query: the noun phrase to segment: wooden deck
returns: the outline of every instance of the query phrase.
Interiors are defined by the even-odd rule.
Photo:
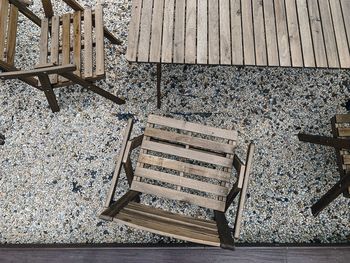
[[[101,262],[106,263],[113,262],[126,262],[130,263],[137,262],[150,262],[155,263],[160,262],[164,263],[171,262],[189,262],[194,263],[219,262],[224,263],[228,262],[243,263],[254,262],[265,263],[312,263],[310,262],[325,263],[334,262],[341,263],[345,263],[349,262],[350,252],[350,246],[323,246],[319,247],[301,246],[246,246],[236,247],[236,251],[224,250],[219,248],[201,247],[147,247],[143,244],[136,247],[88,246],[57,246],[50,246],[34,247],[32,246],[0,247],[0,262],[4,263],[11,262],[34,262],[38,263],[43,262],[59,263],[63,262],[67,263],[71,262],[78,263]]]
[[[127,58],[130,62],[197,64],[269,66],[322,68],[350,68],[350,53],[349,49],[350,33],[350,0],[208,0],[133,0],[132,11],[132,16],[129,27]]]

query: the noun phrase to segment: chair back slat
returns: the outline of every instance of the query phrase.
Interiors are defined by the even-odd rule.
[[[0,60],[5,61],[5,46],[7,34],[8,17],[9,9],[9,1],[7,0],[0,0]]]
[[[10,10],[8,28],[7,40],[6,55],[7,63],[12,66],[14,65],[15,54],[16,46],[17,33],[18,19],[18,9],[15,5],[10,5]]]
[[[48,63],[48,45],[49,27],[49,21],[47,18],[43,18],[45,19],[42,19],[41,28],[40,46],[40,50],[39,61],[40,65],[44,65]]]
[[[104,36],[103,15],[103,9],[101,5],[97,5],[95,9],[95,20],[94,24],[95,24],[96,45],[96,74],[99,78],[105,75],[104,50]]]
[[[188,202],[197,205],[224,212],[226,199],[229,190],[228,185],[233,165],[233,156],[236,143],[237,134],[236,131],[224,130],[212,127],[151,115],[148,120],[148,124],[145,131],[134,179],[130,188],[133,190],[156,195],[161,197]]]
[[[81,44],[82,46],[81,39],[81,11],[75,11],[73,15],[73,56],[74,64],[76,65],[77,69],[75,72],[76,75],[80,77],[81,75]]]

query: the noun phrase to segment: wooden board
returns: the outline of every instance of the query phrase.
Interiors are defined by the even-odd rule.
[[[5,44],[6,36],[8,21],[9,4],[8,0],[0,0],[0,60],[4,60],[5,54]]]
[[[129,27],[127,58],[130,62],[142,62],[192,64],[265,66],[335,68],[350,68],[350,57],[349,44],[350,34],[349,1],[345,0],[222,0],[203,0],[199,1],[177,0],[133,0],[131,21]]]
[[[6,55],[7,63],[11,65],[14,65],[15,53],[16,46],[17,32],[18,12],[18,8],[16,6],[12,5],[11,5],[9,14],[8,31],[6,49]]]

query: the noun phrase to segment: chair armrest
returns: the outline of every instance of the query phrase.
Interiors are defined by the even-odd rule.
[[[129,140],[126,147],[125,153],[123,159],[123,163],[126,163],[127,161],[127,160],[134,149],[135,149],[141,145],[142,141],[144,135],[143,134]]]
[[[124,136],[120,152],[117,158],[115,170],[113,175],[112,182],[105,204],[105,208],[109,207],[112,202],[119,177],[122,166],[122,162],[125,154],[127,143],[129,140],[133,126],[133,120],[131,117],[128,121],[127,127],[124,133]]]
[[[46,75],[53,74],[59,74],[67,72],[71,72],[76,70],[76,66],[72,64],[68,64],[70,65],[60,66],[50,66],[38,68],[31,70],[26,70],[9,72],[1,73],[0,75],[0,79],[10,79],[21,78],[37,76],[42,74]]]

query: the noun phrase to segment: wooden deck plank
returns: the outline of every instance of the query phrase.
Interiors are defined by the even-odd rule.
[[[244,65],[255,65],[256,63],[255,57],[254,36],[253,23],[252,4],[251,0],[247,0],[245,1],[241,1],[242,23],[243,43],[244,61]]]
[[[131,15],[131,21],[130,19],[128,34],[126,59],[129,61],[135,61],[137,60],[138,48],[140,26],[141,18],[142,4],[143,0],[133,0],[132,2]]]
[[[160,186],[152,185],[140,182],[134,180],[131,185],[131,189],[140,192],[150,194],[174,200],[182,201],[194,204],[199,206],[217,210],[224,211],[225,207],[225,202],[212,199],[200,196],[178,191],[173,189],[165,188]]]
[[[231,46],[232,54],[232,64],[235,65],[243,65],[243,49],[242,28],[242,20],[241,5],[241,1],[239,0],[232,0],[230,1],[231,13],[231,34],[232,48]]]
[[[321,20],[318,5],[318,1],[316,0],[309,0],[308,2],[308,6],[310,22],[313,41],[315,55],[316,65],[318,67],[324,68],[328,66],[325,48],[323,35],[322,31]]]
[[[267,61],[265,33],[264,20],[263,5],[263,1],[259,0],[253,0],[253,13],[254,31],[254,35],[255,49],[256,65],[261,66],[265,66],[267,65]]]
[[[91,8],[88,8],[84,10],[84,78],[92,78],[93,76],[93,50],[92,41],[93,43],[92,34],[92,12]]]
[[[148,118],[148,122],[154,124],[180,129],[191,132],[204,134],[206,135],[213,136],[230,140],[237,140],[238,133],[234,130],[229,130],[213,127],[195,123],[188,122],[181,120],[159,116],[151,114]]]
[[[216,65],[220,63],[220,41],[219,36],[220,38],[219,23],[219,1],[215,0],[208,0],[208,31],[209,39],[208,37],[209,43],[209,64],[213,64]]]
[[[225,171],[214,169],[182,162],[157,156],[153,156],[148,154],[140,154],[138,162],[170,169],[185,173],[206,177],[229,182],[231,174]]]
[[[143,0],[141,16],[141,22],[140,37],[138,47],[138,54],[137,58],[138,62],[149,62],[150,42],[151,30],[152,24],[153,0]]]
[[[335,34],[333,29],[333,25],[329,3],[328,1],[319,1],[320,15],[321,18],[324,37],[326,50],[327,55],[328,65],[331,68],[338,68],[339,66],[338,52],[335,39]]]
[[[271,66],[279,66],[278,46],[277,41],[276,23],[275,22],[274,1],[272,0],[264,0],[263,2],[264,6],[265,26],[266,37],[267,55],[268,65]]]
[[[347,40],[342,10],[341,9],[340,0],[329,0],[332,14],[334,28],[336,39],[338,49],[340,64],[341,68],[350,68],[350,55],[349,46]],[[345,14],[345,16],[349,16],[350,14]]]
[[[0,60],[3,60],[4,62],[5,54],[5,44],[6,36],[8,21],[9,4],[8,0],[0,0]]]
[[[296,0],[297,6],[298,15],[299,23],[300,36],[304,62],[304,67],[315,67],[315,60],[314,51],[311,33],[310,23],[308,9],[307,4],[307,0]]]
[[[165,0],[163,29],[162,48],[162,62],[165,63],[170,63],[172,62],[173,50],[173,42],[174,24],[175,0]]]
[[[201,0],[199,5],[198,6],[197,28],[197,63],[200,64],[207,64],[208,62],[208,0]]]
[[[197,14],[197,1],[187,1],[186,10],[186,22],[185,43],[185,63],[194,64],[195,64],[196,60],[196,32],[197,24],[196,26]]]
[[[296,3],[295,1],[285,1],[286,5],[287,22],[289,35],[289,39],[291,56],[292,66],[295,67],[303,67],[304,64],[303,61],[301,46],[299,27],[297,12]]]
[[[276,18],[277,38],[278,42],[279,54],[280,66],[287,66],[287,67],[291,66],[290,52],[288,31],[286,13],[285,4],[284,0],[275,0],[275,14]]]
[[[6,50],[7,56],[6,54],[7,63],[11,65],[14,65],[15,54],[16,46],[17,33],[18,13],[18,9],[15,5],[11,5],[10,8],[9,14],[8,31]]]
[[[99,77],[103,77],[105,74],[105,64],[104,43],[104,36],[103,15],[103,9],[101,5],[100,4],[96,6],[95,11],[95,28],[96,48],[96,76]]]
[[[185,15],[186,1],[184,0],[176,0],[175,15],[175,19],[174,40],[174,49],[173,62],[176,63],[184,63],[184,57],[185,51],[184,53],[185,37]]]
[[[152,23],[151,36],[150,51],[150,55],[149,62],[154,62],[158,63],[161,62],[161,46],[162,42],[163,20],[163,16],[164,0],[160,1],[154,1],[154,6],[152,16]]]
[[[81,15],[81,11],[75,11],[73,15],[73,60],[76,67],[76,71],[73,73],[80,77],[81,75]]]
[[[230,11],[230,0],[220,0],[219,3],[219,12],[220,16],[219,18],[220,22],[219,26],[220,30],[220,64],[223,65],[228,65],[232,64],[231,59],[231,38]]]
[[[181,176],[158,171],[141,167],[137,167],[135,171],[135,176],[137,176],[158,181],[171,184],[182,187],[189,188],[208,193],[211,193],[216,195],[225,197],[228,193],[228,188],[222,186],[204,182],[197,180],[188,178]]]

